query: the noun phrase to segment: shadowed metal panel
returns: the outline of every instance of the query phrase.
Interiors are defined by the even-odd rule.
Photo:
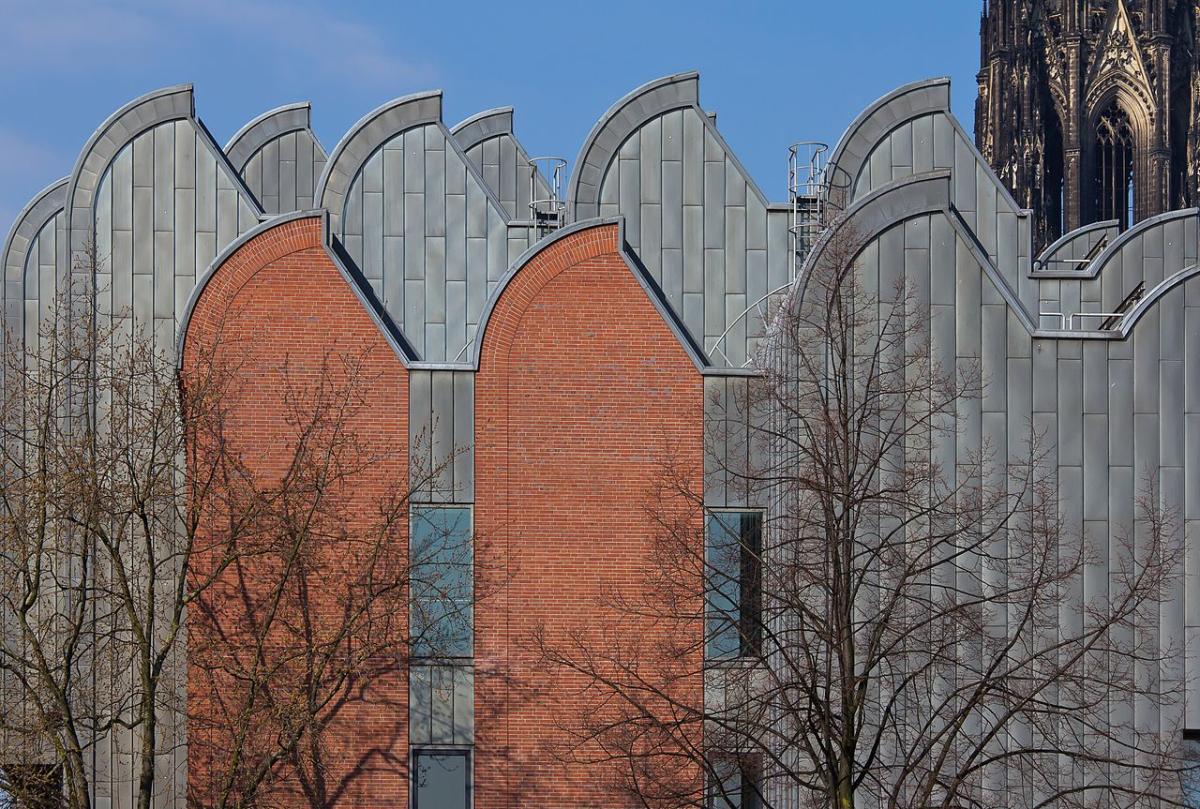
[[[508,213],[485,186],[479,174],[440,123],[424,123],[386,137],[364,161],[347,186],[339,236],[351,258],[377,290],[384,308],[426,362],[460,362],[471,342],[489,290],[489,283],[502,276],[509,264]]]
[[[413,449],[412,483],[420,489],[420,498],[433,502],[470,503],[474,498],[474,373],[469,371],[434,370],[415,369],[410,372],[409,413],[410,445]]]

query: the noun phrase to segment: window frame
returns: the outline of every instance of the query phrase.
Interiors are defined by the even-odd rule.
[[[762,809],[764,803],[762,758],[759,754],[749,753],[726,752],[712,755],[709,761],[710,772],[706,776],[706,785],[704,801],[704,809],[725,809],[729,802],[724,789],[714,776],[718,765],[722,763],[732,763],[736,768],[739,781],[739,809],[747,809],[746,802],[747,796],[752,800],[749,809]],[[752,785],[748,793],[745,786],[748,782]],[[720,806],[723,801],[726,806]]]
[[[464,758],[467,764],[466,771],[466,809],[473,809],[474,801],[474,766],[475,760],[473,747],[438,745],[412,745],[409,751],[409,767],[410,771],[409,784],[409,803],[410,809],[441,809],[437,807],[421,807],[418,800],[418,786],[417,781],[419,770],[417,766],[418,758],[422,755],[429,755],[452,756]]]
[[[467,514],[467,536],[470,546],[469,578],[471,587],[470,606],[470,649],[466,655],[426,654],[418,654],[416,650],[417,644],[413,641],[409,659],[421,665],[465,665],[474,660],[476,643],[475,622],[476,599],[475,576],[476,571],[474,523],[474,503],[436,502],[414,502],[409,506],[408,535],[409,579],[408,584],[410,595],[408,609],[408,636],[411,642],[413,637],[414,616],[418,598],[412,593],[413,581],[412,569],[415,565],[412,558],[414,530],[419,512],[438,510],[465,510]]]
[[[732,663],[761,660],[763,656],[762,648],[763,576],[763,560],[766,517],[766,509],[761,507],[726,507],[705,507],[705,523],[703,535],[704,607],[704,659],[706,663]],[[710,655],[710,642],[709,623],[715,617],[710,610],[710,577],[714,567],[709,560],[711,519],[723,514],[754,515],[758,517],[758,539],[756,573],[754,584],[756,618],[757,628],[751,650],[745,647],[744,618],[743,614],[744,588],[739,569],[738,588],[738,620],[736,624],[739,648],[737,654],[717,656]],[[745,563],[746,552],[743,548],[739,557],[739,568]],[[739,536],[739,547],[743,544]]]

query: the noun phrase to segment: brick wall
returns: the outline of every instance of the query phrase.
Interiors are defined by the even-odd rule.
[[[563,648],[582,637],[605,648],[639,649],[647,672],[668,662],[654,657],[655,650],[698,640],[702,629],[698,620],[682,625],[635,618],[614,607],[616,597],[636,602],[647,598],[655,532],[647,512],[647,499],[668,462],[699,492],[702,466],[703,379],[620,256],[616,225],[603,225],[570,234],[547,246],[519,272],[502,294],[486,327],[476,385],[476,525],[480,591],[497,590],[479,603],[476,615],[476,807],[608,807],[637,805],[614,786],[620,773],[561,759],[566,747],[562,732],[594,714],[596,694],[584,693],[582,680],[544,665],[531,639],[541,629],[550,648]],[[667,500],[654,507],[686,514],[687,505]],[[675,662],[683,671],[699,671],[698,661]]]
[[[305,592],[295,588],[282,602],[288,618],[275,635],[274,661],[283,660],[282,649],[297,650],[305,633],[324,643],[344,624],[343,611],[376,537],[387,534],[393,575],[401,576],[407,537],[405,519],[388,528],[378,519],[379,505],[406,481],[407,375],[404,367],[322,246],[320,217],[285,222],[254,237],[225,261],[202,292],[189,322],[182,368],[186,384],[227,361],[234,370],[224,397],[229,407],[227,437],[253,483],[240,488],[287,489],[279,485],[294,458],[298,428],[283,415],[357,398],[341,419],[330,415],[330,424],[344,425],[349,437],[328,443],[347,453],[343,477],[322,499],[318,515],[295,520],[313,526],[303,562]],[[303,775],[285,761],[266,801],[278,805],[407,806],[407,687],[403,667],[392,657],[375,660],[369,675],[349,681],[327,712],[332,721],[318,739],[324,771],[314,771],[311,736],[305,738]],[[243,706],[245,691],[227,669],[246,670],[251,661],[242,630],[262,617],[282,556],[267,554],[234,566],[189,613],[189,791],[193,800],[210,806],[234,746],[230,736],[242,723],[227,715]],[[256,711],[250,723],[251,737],[263,743],[284,722],[278,699],[273,708]],[[390,631],[403,630],[406,615],[397,593],[377,618]],[[277,541],[281,530],[266,524],[254,541]],[[302,662],[289,662],[288,688],[302,679]],[[213,531],[221,528],[220,504],[214,501],[209,517]],[[329,438],[328,426],[312,434]]]

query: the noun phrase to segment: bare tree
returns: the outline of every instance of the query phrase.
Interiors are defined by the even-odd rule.
[[[364,431],[365,393],[374,382],[355,352],[328,352],[315,367],[294,368],[285,360],[268,379],[246,373],[247,345],[196,342],[187,374],[180,376],[174,353],[124,314],[106,317],[78,295],[61,301],[27,345],[9,339],[0,414],[0,788],[23,806],[90,807],[99,781],[124,782],[142,809],[151,808],[172,780],[185,723],[191,763],[205,762],[207,777],[189,784],[188,802],[198,806],[248,806],[285,782],[317,805],[333,801],[322,739],[345,705],[359,699],[367,683],[402,671],[413,639],[408,631],[410,578],[421,560],[408,551],[407,520],[412,491],[429,491],[438,469],[413,470]],[[285,389],[269,463],[256,454],[236,410],[248,390],[269,381]],[[98,750],[118,734],[129,743],[133,772],[121,772],[117,761],[98,765]],[[390,485],[358,490],[363,470],[385,464]],[[184,677],[209,711],[187,715]],[[426,589],[440,587],[437,569],[425,564]]]
[[[1134,525],[1116,526],[1101,548],[1062,527],[1055,470],[1031,424],[1024,450],[990,446],[954,457],[965,415],[986,390],[979,368],[940,364],[930,343],[930,318],[906,287],[869,291],[855,270],[863,244],[848,226],[831,232],[819,263],[809,268],[803,298],[777,313],[769,361],[741,397],[707,426],[710,461],[763,516],[734,516],[709,506],[669,458],[646,510],[659,529],[650,589],[640,601],[604,599],[612,623],[632,614],[690,621],[694,630],[657,645],[580,637],[570,644],[539,644],[547,662],[585,677],[596,708],[583,717],[559,717],[572,743],[565,756],[593,764],[638,806],[885,807],[1042,807],[1180,805],[1179,776],[1185,769],[1168,727],[1134,722],[1133,701],[1166,717],[1181,695],[1170,670],[1181,650],[1161,647],[1156,632],[1158,609],[1181,556],[1180,516],[1162,508],[1152,474],[1145,480]],[[660,510],[665,492],[690,496],[693,515],[683,521]],[[734,422],[749,423],[744,453],[727,452]],[[1083,591],[1083,577],[1099,571],[1106,584]],[[702,699],[686,683],[704,683]],[[750,461],[725,464],[735,454]]]

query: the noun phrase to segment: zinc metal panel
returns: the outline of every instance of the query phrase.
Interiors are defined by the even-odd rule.
[[[1002,412],[1006,409],[1005,386],[1007,351],[1007,309],[1003,305],[982,305],[981,327],[982,341],[981,364],[985,385],[982,398],[984,412]]]
[[[1082,464],[1084,483],[1084,520],[1107,520],[1109,516],[1108,502],[1109,498],[1109,460],[1108,456],[1109,440],[1109,422],[1107,414],[1085,413],[1083,420],[1083,437],[1084,459]]]
[[[466,196],[462,194],[453,194],[446,197],[446,277],[450,280],[465,280],[466,276]]]
[[[1083,397],[1084,413],[1106,413],[1108,404],[1108,353],[1104,344],[1093,341],[1088,341],[1083,344]]]
[[[685,287],[682,313],[684,321],[693,338],[699,343],[703,343],[704,333],[705,302],[703,293],[688,292]]]
[[[662,201],[662,169],[661,118],[655,118],[643,125],[639,133],[639,157],[641,198],[643,203],[657,203]]]
[[[705,442],[704,463],[705,467],[704,488],[704,500],[706,505],[712,507],[723,507],[727,503],[726,478],[727,459],[726,455],[728,424],[727,379],[723,377],[706,377],[703,382],[704,388],[705,432],[709,437]]]
[[[446,160],[458,160],[457,155],[449,157],[446,152],[438,150],[427,152],[425,160],[425,235],[431,237],[444,237],[446,233],[446,191],[445,170]]]
[[[955,234],[951,225],[944,215],[938,214],[930,217],[930,242],[931,304],[955,305]]]
[[[364,191],[362,198],[362,220],[363,240],[361,262],[361,269],[367,278],[374,280],[383,278],[384,268],[383,244],[384,240],[384,194],[380,192],[368,192]]]
[[[934,170],[934,116],[924,116],[912,122],[913,167],[914,173],[924,173]]]
[[[627,146],[621,148],[621,156],[617,164],[620,175],[619,196],[620,210],[626,218],[626,239],[635,249],[640,246],[640,222],[639,207],[641,202],[640,171],[637,151],[639,147],[639,140],[635,137],[627,141]]]
[[[640,241],[638,253],[652,276],[657,281],[661,281],[662,217],[661,204],[643,204],[640,208]]]
[[[381,151],[383,178],[383,234],[389,236],[404,236],[404,163],[403,150],[386,148]]]
[[[1160,426],[1158,414],[1138,413],[1133,415],[1131,435],[1133,447],[1131,468],[1139,470],[1155,470],[1150,474],[1161,474],[1161,458],[1159,450]],[[1115,416],[1110,415],[1110,426],[1115,430],[1122,429]],[[1118,461],[1110,458],[1110,463],[1118,466]],[[1139,483],[1146,484],[1147,480]]]
[[[768,215],[765,207],[757,195],[749,193],[746,206],[746,245],[748,249],[767,249],[768,245],[767,222]]]
[[[425,153],[423,128],[419,127],[408,131],[403,134],[403,151],[405,163],[404,176],[405,180],[404,191],[408,193],[418,193],[424,190],[425,169],[424,165]]]
[[[975,209],[978,215],[976,226],[976,235],[987,253],[993,260],[997,260],[998,217],[997,204],[997,192],[995,187],[986,176],[981,168],[977,167],[976,189],[977,196]],[[1012,267],[998,265],[1002,275],[1009,284],[1015,288],[1015,279]]]
[[[272,140],[263,147],[262,154],[262,198],[274,201],[273,210],[278,211],[280,206],[279,200],[280,196],[280,169],[279,146],[278,141]],[[373,188],[369,190],[379,190]]]
[[[433,420],[434,416],[432,396],[433,388],[432,372],[424,370],[412,370],[409,379],[409,438],[413,461],[414,484],[419,480],[428,478],[433,466],[433,460],[431,452],[433,433]]]
[[[435,491],[439,496],[439,500],[452,501],[454,488],[453,459],[455,450],[454,403],[454,371],[439,371],[432,374],[433,443],[432,450],[436,474],[434,482]]]
[[[134,323],[140,328],[145,329],[145,334],[149,334],[153,323],[154,301],[154,280],[152,275],[133,275],[133,300],[132,311]]]
[[[409,704],[410,722],[409,743],[415,745],[425,745],[432,744],[432,676],[430,667],[414,665],[409,667]]]
[[[452,667],[444,666],[437,666],[433,668],[431,740],[433,744],[453,744],[455,736],[454,731],[454,671]]]
[[[747,302],[745,294],[726,294],[725,299],[725,317],[724,321],[727,325],[728,333],[724,341],[724,350],[732,366],[741,367],[747,359],[746,354],[747,320],[744,314],[747,308]]]
[[[446,318],[446,309],[445,288],[446,280],[445,241],[444,237],[430,237],[425,239],[426,293],[426,322],[437,323],[444,323]]]
[[[1183,360],[1184,330],[1184,296],[1182,288],[1176,287],[1159,300],[1156,306],[1159,317],[1159,357],[1165,360]]]
[[[725,212],[725,234],[724,238],[726,262],[726,292],[743,293],[747,292],[746,273],[746,209],[742,207],[726,207]]]
[[[109,181],[112,198],[112,229],[117,230],[132,230],[133,223],[132,164],[132,149],[126,148],[120,152],[111,167],[109,174]]]
[[[133,193],[134,222],[133,227],[133,258],[132,271],[136,274],[148,274],[153,272],[154,247],[153,218],[153,189],[134,186]],[[114,272],[119,268],[114,267]]]
[[[1184,570],[1185,616],[1185,625],[1191,627],[1200,627],[1200,521],[1184,520],[1185,552]],[[1187,678],[1200,684],[1200,677],[1195,677],[1195,672],[1200,671],[1200,657],[1189,658],[1189,671],[1193,676]],[[1196,693],[1193,704],[1200,713],[1200,693]],[[1199,727],[1197,723],[1190,727]],[[1200,652],[1200,646],[1195,650]]]
[[[882,234],[879,239],[879,277],[878,298],[881,304],[887,304],[895,301],[904,272],[904,226],[894,226]]]
[[[893,180],[909,176],[913,173],[914,159],[914,147],[913,124],[909,122],[901,125],[894,130],[890,137],[892,176]]]
[[[454,478],[456,490],[456,501],[461,502],[472,502],[474,498],[474,374],[469,372],[457,372],[454,376],[454,400],[453,404],[454,434],[453,438],[457,453],[454,459]]]
[[[674,311],[678,314],[682,312],[683,292],[683,250],[674,248],[663,248],[662,253],[662,266],[660,284],[667,300]]]
[[[207,149],[197,149],[196,185],[197,197],[196,203],[197,219],[197,231],[215,234],[217,227],[216,192],[216,167],[214,159]]]
[[[526,214],[517,210],[517,202],[520,197],[519,183],[525,173],[518,171],[518,158],[515,141],[506,135],[498,139],[500,148],[499,179],[498,195],[505,204],[511,215],[517,218],[523,218]]]
[[[661,147],[663,160],[678,161],[682,160],[684,155],[683,142],[683,120],[687,111],[681,109],[670,111],[661,117]]]
[[[175,124],[166,124],[154,128],[154,188],[155,192],[154,221],[154,230],[169,230],[175,219]]]
[[[469,323],[475,322],[483,308],[488,290],[487,253],[487,239],[470,237],[467,242],[467,277],[466,281],[467,301],[467,314]]]
[[[981,293],[983,280],[981,271],[974,257],[964,242],[956,237],[956,347],[958,357],[978,357],[981,349],[981,321],[979,315],[982,304]]]
[[[478,309],[469,310],[467,284],[465,280],[447,280],[446,285],[446,330],[447,358],[453,360],[466,359],[468,355],[462,352],[469,338],[468,323],[473,324],[479,315]]]
[[[404,278],[409,279],[419,279],[425,277],[424,253],[425,215],[424,195],[420,193],[406,193],[404,195],[405,243],[405,255]]]
[[[425,305],[424,287],[425,281],[421,279],[412,279],[406,278],[404,282],[404,292],[403,311],[401,323],[403,331],[413,345],[419,356],[423,358],[427,355],[424,325],[426,321],[424,309]],[[409,238],[406,243],[413,241]]]
[[[661,169],[662,175],[662,247],[667,248],[682,248],[683,242],[683,164],[677,161],[663,162]]]
[[[1034,344],[1032,355],[1033,385],[1033,412],[1053,413],[1057,411],[1058,362],[1056,341],[1040,340]]]
[[[942,113],[937,113],[933,117],[934,168],[945,169],[955,168],[956,150],[956,138],[954,129],[948,117]]]
[[[1160,377],[1162,407],[1160,412],[1161,426],[1159,443],[1162,466],[1179,467],[1184,466],[1184,451],[1180,439],[1184,432],[1183,390],[1184,386],[1184,363],[1180,361],[1164,361],[1162,365]]]
[[[1188,471],[1186,480],[1185,503],[1185,518],[1190,519],[1200,519],[1200,473],[1195,472],[1200,469],[1200,414],[1187,413],[1185,417],[1185,466]]]
[[[767,285],[769,289],[778,289],[790,278],[791,268],[795,255],[788,236],[788,219],[786,214],[778,214],[768,211],[767,216],[768,244],[768,281]]]
[[[1109,459],[1112,464],[1127,466],[1133,465],[1133,396],[1134,364],[1132,360],[1110,359],[1108,363],[1108,389],[1109,395],[1108,410],[1112,432],[1110,439]]]
[[[704,334],[706,348],[710,347],[710,338],[714,339],[726,330],[724,293],[725,275],[725,251],[718,249],[705,249],[704,254]]]
[[[1154,413],[1159,411],[1159,319],[1157,311],[1150,311],[1139,321],[1132,337],[1135,369],[1133,383],[1134,410],[1139,413]]]
[[[704,207],[693,205],[685,205],[683,209],[683,288],[685,293],[694,293],[704,291]]]
[[[955,206],[964,214],[977,211],[976,181],[977,175],[977,169],[975,157],[971,146],[955,136],[954,141],[953,186]],[[985,249],[994,250],[994,244],[989,248],[987,242],[984,242]],[[969,224],[974,217],[966,217]]]
[[[239,232],[238,219],[239,200],[237,192],[232,189],[217,188],[217,242],[223,248],[228,245],[235,239]]]
[[[683,199],[685,205],[703,205],[705,201],[705,173],[703,124],[694,110],[688,109],[683,114]]]
[[[501,279],[507,270],[509,264],[508,253],[508,233],[507,224],[502,215],[493,210],[489,210],[488,256],[487,277],[489,281],[497,281]]]
[[[278,212],[283,213],[298,210],[298,201],[301,196],[298,192],[298,179],[297,160],[281,160],[279,171],[279,203]]]
[[[1200,413],[1200,308],[1189,306],[1184,309],[1184,350],[1185,374],[1184,409],[1190,413]]]
[[[151,130],[138,136],[132,141],[133,161],[133,181],[135,187],[152,188],[154,184],[154,132]]]
[[[173,254],[174,244],[173,234],[169,232],[159,232],[154,234],[154,266],[153,270],[154,286],[154,314],[156,318],[174,318],[174,258]]]
[[[890,137],[881,141],[871,154],[868,162],[870,179],[868,183],[863,189],[863,193],[871,191],[878,187],[891,181],[892,174]]]
[[[485,192],[473,178],[469,178],[467,184],[466,198],[467,232],[468,237],[486,237],[488,233],[488,218],[489,206],[487,197]]]
[[[177,275],[189,275],[194,277],[206,268],[196,266],[195,227],[196,216],[195,205],[196,192],[194,188],[186,187],[176,189],[174,206],[175,220],[173,230],[174,244],[175,270]]]
[[[1007,376],[1005,388],[1007,393],[1008,435],[1008,458],[1011,463],[1021,463],[1029,459],[1031,447],[1030,422],[1032,411],[1032,360],[1023,358],[1007,360]]]

